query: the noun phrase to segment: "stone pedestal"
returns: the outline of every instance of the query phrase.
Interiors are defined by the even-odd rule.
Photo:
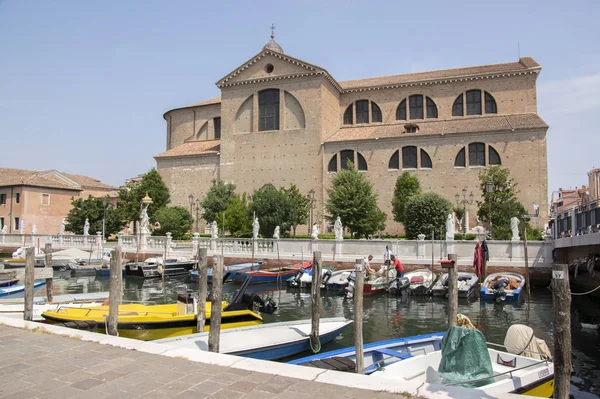
[[[86,248],[88,244],[88,234],[84,234],[83,237],[83,244]]]
[[[140,250],[142,251],[146,251],[148,248],[148,242],[149,234],[142,231],[141,231],[139,235],[140,239]]]
[[[199,239],[199,233],[195,232],[197,233],[193,233],[192,244],[192,257],[196,257],[198,253]]]
[[[335,255],[337,256],[341,256],[343,253],[343,238],[341,239],[336,239],[335,242]]]
[[[417,257],[420,258],[424,258],[425,256],[425,236],[424,234],[420,234],[416,237],[418,237],[417,244]]]
[[[524,248],[520,241],[514,240],[515,241],[511,241],[510,248],[510,252],[511,260],[519,259],[524,258]]]
[[[119,232],[118,235],[118,240],[117,244],[122,248],[123,248],[123,235],[125,235],[121,232]]]
[[[318,251],[318,239],[311,239],[309,246],[309,258],[312,258],[312,254],[316,251]]]
[[[217,249],[217,240],[219,239],[211,237],[210,240],[210,250],[212,251],[216,251]],[[255,244],[256,246],[256,241]],[[256,247],[255,250],[256,252]]]
[[[454,240],[446,240],[444,244],[444,253],[441,257],[445,258],[449,255],[447,254],[455,254],[454,247]]]

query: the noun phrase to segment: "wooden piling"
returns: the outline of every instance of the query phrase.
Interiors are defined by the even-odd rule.
[[[197,258],[198,284],[197,322],[197,332],[204,332],[206,317],[206,309],[207,287],[208,280],[207,275],[208,264],[207,261],[208,257],[207,252],[207,248],[200,248],[198,245]]]
[[[44,252],[45,250],[45,267],[52,269],[52,244],[46,242]],[[53,302],[53,278],[46,278],[46,290],[47,302]]]
[[[364,368],[363,336],[362,330],[363,325],[362,321],[363,303],[363,291],[365,267],[365,259],[356,259],[355,268],[354,308],[354,327],[356,368],[355,373],[363,374]]]
[[[34,286],[34,271],[35,261],[34,246],[26,247],[25,281],[24,282],[25,289],[24,292],[24,320],[29,321],[33,321],[33,308]]]
[[[221,320],[221,310],[223,278],[223,264],[224,260],[223,256],[218,255],[215,256],[216,260],[213,265],[212,282],[212,298],[209,335],[209,351],[218,353],[219,351]]]
[[[457,254],[448,254],[448,260],[454,261],[452,262],[448,271],[448,329],[456,324],[458,309],[458,272],[456,263],[457,261]]]
[[[320,313],[321,301],[320,293],[322,262],[322,254],[319,250],[313,253],[312,276],[312,284],[311,288],[312,304],[311,330],[310,337],[311,348],[314,353],[318,353],[321,348],[319,334]]]
[[[527,227],[526,223],[522,223],[525,225],[524,230],[524,250],[525,270],[525,274],[528,299],[528,302],[530,299],[530,279],[528,261],[528,250],[527,231]]]
[[[559,399],[568,399],[570,394],[570,381],[572,369],[571,350],[571,322],[570,318],[571,300],[571,294],[569,284],[569,280],[568,265],[554,263],[552,270],[553,315],[554,362],[554,398]]]
[[[118,267],[117,256],[121,255],[117,253],[117,249],[114,249],[111,254],[110,265],[110,277],[109,300],[109,312],[106,329],[106,333],[110,335],[118,335],[117,327],[118,315],[119,297],[120,295],[119,278],[118,274],[122,273],[122,270]]]
[[[118,271],[117,275],[118,279],[118,305],[122,304],[123,296],[123,281],[122,260],[123,258],[122,253],[122,249],[120,245],[117,245],[115,248],[117,266],[116,267]]]

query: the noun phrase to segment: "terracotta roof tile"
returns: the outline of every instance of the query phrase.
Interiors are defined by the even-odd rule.
[[[205,140],[203,141],[193,141],[185,143],[155,156],[154,158],[166,158],[181,157],[198,156],[216,154],[220,152],[220,140]]]
[[[207,100],[196,103],[183,107],[184,108],[194,107],[206,105],[218,104],[221,103],[221,97],[219,96]]]
[[[529,129],[538,128],[547,128],[548,126],[537,114],[531,113],[530,114],[500,115],[466,118],[459,118],[448,120],[409,121],[383,125],[379,125],[343,127],[326,140],[326,142],[334,142],[368,140],[379,138],[389,138],[398,137],[405,134],[410,135],[438,134],[467,133]],[[406,133],[405,126],[407,123],[416,124],[419,128],[418,133]]]
[[[86,176],[69,174],[57,171],[34,171],[21,169],[7,168],[0,168],[0,186],[5,186],[22,185],[73,190],[80,191],[86,188],[100,188],[113,190],[117,188],[105,184],[96,179]],[[60,176],[72,181],[72,183],[60,178]]]
[[[75,174],[64,173],[62,174],[73,180],[79,184],[84,188],[89,189],[96,189],[111,190],[115,190],[118,188],[116,187],[105,184],[98,180],[94,178],[88,176]]]

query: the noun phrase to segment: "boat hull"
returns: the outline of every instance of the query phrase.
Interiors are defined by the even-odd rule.
[[[270,283],[274,283],[281,282],[283,285],[287,279],[296,275],[302,264],[293,265],[293,266],[276,269],[241,272],[232,272],[231,277],[232,281],[240,284],[244,282],[248,277],[252,277],[251,284]],[[311,267],[313,261],[304,262],[304,268],[306,269]]]
[[[0,288],[0,296],[4,299],[10,299],[23,298],[24,296],[25,287],[24,284],[15,284],[7,287]],[[34,295],[41,290],[46,283],[45,281],[35,281],[33,291]]]
[[[507,272],[505,273],[497,273],[488,275],[481,286],[480,291],[480,300],[493,301],[497,300],[496,297],[496,290],[488,287],[488,282],[498,276],[514,277],[520,280],[520,284],[517,289],[509,290],[505,290],[506,295],[504,301],[517,301],[520,299],[520,295],[525,284],[525,278],[519,274]]]
[[[97,276],[104,276],[109,277],[110,275],[110,268],[93,267],[96,273]],[[125,276],[126,272],[125,268],[124,267],[122,270],[122,275]]]
[[[187,276],[196,264],[195,260],[185,262],[175,262],[171,263],[167,262],[165,266],[154,264],[149,265],[147,264],[137,263],[127,264],[125,267],[125,275],[130,276],[144,278],[158,278],[162,277],[161,270],[162,269],[167,277],[182,276]]]

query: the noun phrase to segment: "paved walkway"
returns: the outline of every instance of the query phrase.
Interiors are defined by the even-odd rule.
[[[187,360],[156,355],[65,337],[44,332],[21,329],[0,325],[0,398],[46,398],[50,399],[81,398],[89,399],[102,398],[206,398],[257,399],[280,398],[298,399],[369,398],[385,399],[410,397],[405,395],[351,388],[317,382],[194,362]]]

